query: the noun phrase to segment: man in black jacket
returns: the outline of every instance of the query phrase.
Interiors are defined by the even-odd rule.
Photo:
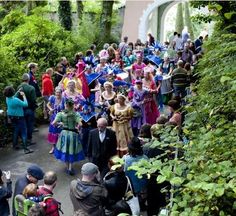
[[[100,171],[102,177],[109,171],[108,164],[109,160],[112,156],[116,155],[116,150],[117,146],[116,135],[114,131],[110,129],[107,128],[107,120],[104,118],[99,118],[97,122],[97,129],[91,130],[89,134],[88,145],[88,157],[91,162],[97,165]]]
[[[29,74],[30,79],[29,81],[29,85],[33,86],[35,89],[36,95],[37,97],[41,97],[42,96],[41,93],[39,86],[35,77],[35,74],[38,68],[38,64],[34,63],[29,63],[28,66],[29,70],[30,70],[28,74]]]
[[[27,174],[18,178],[15,184],[13,199],[13,216],[17,215],[16,214],[14,203],[14,199],[16,195],[21,194],[26,186],[31,183],[37,184],[38,181],[43,179],[44,173],[40,167],[36,165],[31,165],[27,170]]]

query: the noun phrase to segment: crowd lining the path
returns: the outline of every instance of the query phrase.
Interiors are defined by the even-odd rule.
[[[193,68],[203,53],[203,37],[201,36],[193,42],[187,34],[181,35],[175,32],[168,42],[161,44],[155,41],[152,35],[148,33],[148,41],[144,44],[138,39],[135,44],[128,42],[128,37],[124,37],[123,41],[119,44],[104,44],[103,49],[98,52],[93,44],[84,55],[81,51],[75,55],[74,64],[69,65],[66,57],[62,57],[55,69],[49,67],[42,76],[42,86],[40,90],[36,77],[38,66],[35,62],[28,65],[29,72],[22,75],[22,83],[18,86],[17,91],[11,86],[7,86],[4,91],[7,107],[7,115],[13,127],[13,149],[17,150],[21,148],[18,142],[18,137],[21,137],[23,150],[25,154],[33,153],[29,146],[33,144],[32,136],[35,120],[35,111],[37,107],[37,98],[43,97],[44,103],[43,110],[44,118],[50,121],[48,133],[48,142],[52,147],[49,153],[66,164],[66,174],[74,175],[73,163],[87,159],[89,162],[84,164],[81,170],[82,178],[71,182],[70,191],[70,196],[74,209],[74,215],[87,215],[92,216],[126,214],[139,215],[141,211],[147,211],[147,215],[157,215],[161,208],[167,204],[166,198],[168,195],[161,193],[161,188],[169,187],[168,183],[157,184],[155,179],[146,177],[138,178],[135,171],[128,168],[133,164],[141,160],[148,160],[164,153],[158,148],[151,149],[149,144],[154,139],[159,139],[159,135],[155,135],[159,126],[177,128],[180,135],[184,117],[182,109],[186,102],[185,97],[190,91],[190,86],[193,79]],[[17,179],[14,190],[13,215],[38,215],[57,216],[61,214],[60,204],[53,196],[53,191],[56,187],[57,177],[56,173],[52,171],[45,172],[37,165],[32,165],[27,170],[27,174]],[[6,216],[10,215],[8,200],[12,195],[11,176],[10,171],[0,171],[0,216]],[[37,187],[37,182],[43,178],[44,185]],[[6,185],[2,182],[5,177]]]

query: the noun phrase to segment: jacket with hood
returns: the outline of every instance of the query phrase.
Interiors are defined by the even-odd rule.
[[[52,95],[54,90],[53,83],[53,82],[49,74],[44,74],[42,77],[42,95],[45,96],[50,96]]]
[[[103,207],[105,203],[107,196],[107,191],[104,186],[98,183],[92,182],[85,182],[78,179],[79,180],[74,180],[71,182],[70,189],[70,196],[74,209],[75,213],[77,211],[83,212],[84,215],[95,216],[103,216],[104,214]]]

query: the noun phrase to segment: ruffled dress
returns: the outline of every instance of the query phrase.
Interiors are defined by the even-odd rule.
[[[127,105],[125,109],[122,110],[118,108],[117,104],[113,104],[115,105],[111,106],[111,114],[116,117],[116,120],[113,120],[113,124],[112,127],[115,132],[116,132],[117,144],[117,150],[120,151],[127,151],[128,149],[128,144],[133,136],[132,128],[131,127],[131,122],[127,119],[132,119],[133,114],[133,110],[131,106]]]
[[[58,113],[65,109],[65,98],[62,97],[60,103],[57,104],[56,97],[55,95],[51,95],[49,99],[50,104],[53,110],[53,114],[50,117],[50,121],[48,137],[48,143],[51,144],[56,144],[58,139],[58,137],[61,131],[61,128],[57,127],[55,127],[52,123],[54,120],[57,114]]]
[[[78,132],[76,128],[77,124],[80,122],[80,118],[79,114],[73,111],[70,111],[66,110],[62,112],[61,112],[56,115],[56,120],[57,122],[61,122],[63,123],[63,127],[58,139],[54,152],[54,156],[58,159],[64,162],[67,162],[72,163],[76,161],[80,161],[85,159],[80,137]]]

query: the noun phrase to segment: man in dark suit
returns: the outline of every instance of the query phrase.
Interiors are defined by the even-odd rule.
[[[102,178],[109,171],[108,164],[109,159],[113,156],[116,155],[116,150],[117,146],[116,135],[114,131],[110,129],[107,128],[107,120],[104,118],[99,118],[97,122],[97,129],[91,130],[89,134],[88,145],[88,157],[91,162],[97,165],[100,171]]]

